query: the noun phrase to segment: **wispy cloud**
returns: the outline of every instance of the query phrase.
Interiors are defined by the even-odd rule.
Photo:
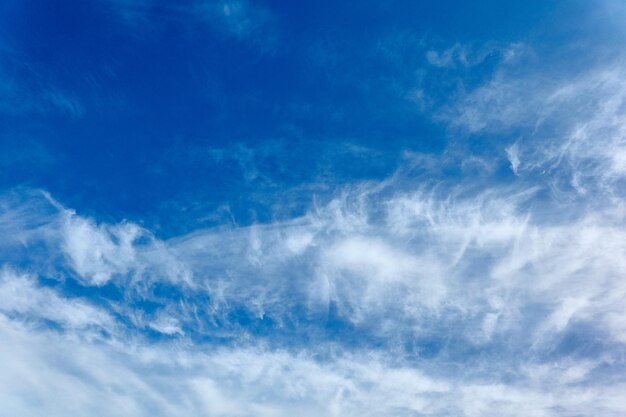
[[[346,184],[322,202],[316,201],[304,216],[245,227],[227,226],[197,230],[164,241],[134,222],[106,224],[71,211],[45,193],[19,189],[0,197],[0,249],[6,264],[0,289],[4,357],[21,354],[5,375],[24,373],[24,363],[38,364],[42,381],[62,381],[50,389],[29,380],[9,386],[10,377],[0,380],[10,411],[29,415],[23,390],[31,392],[52,415],[69,413],[57,397],[71,391],[80,391],[83,399],[72,412],[85,414],[99,397],[133,414],[147,413],[217,415],[412,415],[523,415],[556,416],[573,414],[619,416],[626,411],[619,394],[624,391],[623,352],[626,337],[623,272],[626,268],[626,217],[620,185],[625,177],[622,167],[624,90],[620,68],[610,65],[554,81],[526,75],[520,78],[500,68],[493,79],[458,97],[444,117],[456,130],[471,134],[499,135],[513,130],[520,138],[494,155],[406,155],[405,164],[387,179]],[[225,151],[214,150],[207,156],[237,160],[250,182],[259,175],[248,147]],[[441,176],[449,166],[474,168],[472,180]],[[104,302],[96,306],[80,297],[72,285],[99,295]],[[507,162],[517,175],[494,180],[494,167]],[[62,348],[62,367],[53,367],[50,354]],[[557,185],[564,178],[572,185],[568,190]],[[50,279],[47,287],[37,280]],[[180,386],[175,393],[165,387]]]
[[[530,74],[520,77],[503,70],[496,75],[494,79],[463,96],[444,117],[453,125],[464,129],[473,134],[500,134],[513,131],[520,135],[520,139],[508,148],[508,154],[515,172],[548,174],[552,177],[563,176],[566,183],[581,193],[591,192],[600,187],[611,188],[614,192],[624,177],[625,131],[623,120],[626,91],[620,62],[604,64],[575,75],[562,77],[558,74],[548,78],[544,75]]]
[[[132,415],[174,416],[182,413],[198,415],[242,415],[285,416],[289,415],[374,416],[381,415],[404,416],[418,413],[440,417],[454,413],[469,416],[567,415],[573,413],[593,414],[599,410],[606,416],[619,416],[624,410],[624,403],[619,399],[624,385],[580,385],[576,382],[599,366],[601,362],[573,363],[566,361],[525,368],[527,378],[514,382],[502,383],[470,378],[456,369],[453,380],[442,376],[429,376],[428,372],[401,365],[388,356],[358,353],[346,354],[321,361],[310,354],[291,354],[287,352],[270,352],[262,348],[248,349],[217,349],[204,353],[170,345],[144,346],[123,342],[116,346],[68,339],[51,332],[38,331],[0,316],[0,357],[13,359],[5,362],[0,382],[4,409],[13,414],[33,416],[44,412],[51,416],[93,414],[101,416],[117,415],[122,412]],[[72,395],[72,403],[65,400],[67,395]]]
[[[382,332],[388,323],[380,323],[375,319],[393,312],[397,320],[393,331],[408,331],[426,317],[447,315],[455,326],[461,324],[464,310],[480,306],[485,321],[497,318],[515,320],[515,300],[506,299],[512,286],[525,303],[545,303],[546,312],[536,325],[563,306],[558,305],[560,286],[581,278],[580,287],[570,286],[562,301],[601,298],[605,291],[615,285],[621,266],[619,254],[625,243],[619,228],[624,220],[618,206],[572,218],[568,223],[552,225],[550,211],[559,207],[530,208],[533,197],[541,188],[495,188],[478,192],[464,186],[406,189],[397,177],[389,182],[368,184],[352,189],[301,218],[286,222],[247,228],[203,230],[162,242],[145,230],[133,224],[101,225],[59,207],[46,209],[46,217],[36,217],[47,205],[39,199],[13,205],[6,203],[5,223],[19,239],[7,246],[47,244],[49,253],[58,253],[85,285],[102,285],[111,281],[123,286],[149,287],[158,282],[170,283],[187,295],[205,291],[212,296],[210,303],[227,309],[216,313],[226,317],[230,308],[244,307],[260,318],[267,316],[278,320],[300,305],[314,310],[336,305],[344,319]],[[595,311],[583,302],[571,315],[580,309],[582,319],[590,312],[620,339],[620,331],[610,319],[614,305],[612,301],[597,299]],[[473,283],[484,290],[476,295],[460,293],[468,276],[484,276]],[[540,290],[533,291],[527,274],[541,277]],[[606,276],[607,282],[585,281],[588,276]],[[41,224],[35,230],[29,228],[29,224]],[[558,270],[563,261],[569,269]],[[615,228],[609,240],[604,235]],[[579,261],[565,262],[570,257]]]
[[[246,38],[257,34],[270,24],[272,17],[271,13],[266,9],[254,5],[249,2],[236,0],[236,1],[201,2],[196,5],[196,11],[200,17],[208,22],[219,22],[218,26],[228,33],[239,38]]]
[[[79,98],[70,92],[58,87],[53,80],[41,74],[26,64],[26,60],[22,57],[10,50],[0,48],[0,112],[5,115],[13,116],[58,114],[78,119],[84,115],[85,109]]]
[[[478,47],[468,44],[463,44],[457,43],[443,50],[432,49],[428,49],[425,54],[426,59],[429,64],[441,68],[454,68],[458,67],[465,68],[470,68],[481,64],[486,60],[490,58],[495,58],[496,62],[503,64],[508,64],[524,55],[528,47],[521,43],[516,43],[501,45],[495,42],[489,42]]]
[[[143,37],[168,22],[187,25],[191,23],[197,28],[209,28],[227,37],[250,42],[257,45],[263,50],[268,51],[272,50],[276,41],[277,32],[274,23],[274,17],[270,10],[246,0],[197,0],[176,4],[154,0],[107,0],[108,6],[118,13],[126,24],[137,31],[136,35]]]
[[[410,38],[411,45],[382,42],[376,46],[392,68],[381,84],[400,76],[391,89],[423,103],[419,110],[444,124],[453,139],[442,154],[406,151],[398,169],[382,179],[327,181],[329,192],[312,197],[305,214],[243,226],[230,222],[165,238],[134,221],[109,222],[74,211],[45,191],[18,187],[0,196],[0,404],[10,416],[143,416],[386,416],[545,417],[625,415],[626,283],[625,125],[626,89],[622,60],[614,58],[576,70],[515,67],[529,50],[519,44],[450,43],[441,48]],[[194,2],[179,6],[146,0],[105,2],[133,25],[159,18],[208,26],[229,38],[255,40],[273,19],[266,9],[247,2]],[[246,185],[275,184],[267,166],[287,178],[293,171],[275,154],[290,152],[273,143],[224,147],[194,147],[166,157],[206,160],[219,168],[231,164]],[[453,86],[433,98],[425,88],[429,72],[454,73]],[[79,106],[42,88],[37,101],[73,115]],[[375,153],[364,147],[331,146],[335,165],[343,153]],[[483,65],[491,66],[486,76],[456,85],[455,80]],[[480,138],[475,151],[465,153],[462,144],[468,138]],[[322,161],[315,171],[331,176]]]
[[[83,300],[64,298],[52,289],[43,287],[37,284],[35,277],[24,274],[20,274],[6,267],[0,271],[0,311],[4,314],[10,316],[16,315],[20,318],[30,321],[35,319],[51,321],[65,328],[74,329],[83,329],[91,327],[95,327],[109,332],[115,329],[115,320],[105,311],[92,306]]]

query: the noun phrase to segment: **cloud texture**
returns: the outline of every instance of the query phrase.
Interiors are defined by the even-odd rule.
[[[77,211],[42,188],[30,184],[5,188],[0,200],[0,416],[313,416],[616,417],[626,415],[626,78],[621,55],[602,56],[576,68],[549,68],[535,63],[541,52],[522,42],[455,43],[439,49],[422,40],[418,81],[404,73],[390,83],[403,101],[402,109],[443,129],[446,143],[441,152],[401,151],[394,171],[380,178],[336,181],[328,192],[312,195],[319,177],[293,187],[311,203],[302,214],[243,225],[232,222],[165,237],[137,219],[118,222]],[[177,22],[208,23],[230,40],[260,42],[274,18],[265,8],[245,2],[192,2],[163,13]],[[272,158],[254,158],[259,151],[242,145],[191,155],[239,167],[247,183],[279,188],[268,173]],[[84,117],[79,102],[54,92],[28,95],[29,101],[13,112],[57,110]],[[134,29],[163,12],[155,2],[107,1],[100,6],[112,8]],[[329,167],[346,151],[377,157],[385,152],[343,144],[324,148]],[[454,89],[444,85],[445,99],[423,86],[440,77],[459,81]],[[380,43],[381,54],[403,55],[402,46],[393,54],[389,44]],[[0,89],[18,95],[10,82]],[[471,72],[487,66],[481,78]],[[10,105],[0,98],[0,111]],[[294,164],[284,164],[279,169],[289,171]],[[419,60],[408,59],[412,71]]]

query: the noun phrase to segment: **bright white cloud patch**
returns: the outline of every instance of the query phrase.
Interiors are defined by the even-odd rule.
[[[52,321],[66,328],[73,329],[83,329],[91,327],[95,327],[111,331],[115,326],[115,321],[106,311],[92,306],[83,300],[77,299],[65,299],[54,290],[37,285],[36,281],[33,277],[15,272],[6,268],[0,272],[0,310],[3,314],[20,318],[46,320]]]
[[[64,230],[64,242],[63,247],[64,251],[70,258],[72,266],[78,274],[94,285],[100,285],[105,283],[115,274],[121,275],[126,274],[136,263],[135,250],[133,246],[134,241],[139,237],[140,229],[132,224],[124,224],[113,227],[98,227],[88,220],[69,215]]]

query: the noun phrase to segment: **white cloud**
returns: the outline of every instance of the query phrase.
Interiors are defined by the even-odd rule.
[[[189,415],[206,416],[343,416],[411,416],[417,413],[429,416],[524,416],[593,415],[598,412],[610,417],[622,415],[626,408],[623,399],[624,385],[616,384],[607,387],[602,381],[582,386],[577,383],[602,362],[563,363],[525,369],[529,377],[511,383],[483,381],[469,377],[465,371],[448,376],[433,376],[412,366],[395,365],[389,356],[355,353],[316,360],[313,352],[296,354],[283,351],[274,352],[259,348],[216,348],[204,353],[168,344],[146,346],[132,342],[121,342],[113,345],[68,338],[54,332],[38,331],[0,316],[0,358],[4,364],[0,379],[0,398],[5,412],[26,417],[44,414],[54,417],[90,415],[167,416]]]
[[[495,56],[501,62],[507,64],[523,55],[527,47],[520,43],[514,43],[503,45],[493,42],[478,47],[468,44],[463,44],[457,43],[447,49],[441,50],[431,49],[426,52],[426,59],[429,64],[436,67],[445,68],[454,68],[456,67],[469,68],[479,65],[488,58]]]
[[[93,306],[81,299],[70,299],[63,297],[55,290],[39,286],[34,277],[16,272],[6,267],[0,271],[0,312],[7,314],[16,314],[29,320],[36,319],[52,321],[68,329],[82,329],[90,327],[97,327],[109,331],[115,330],[116,325],[115,321],[108,312]]]
[[[553,74],[547,77],[545,72],[519,74],[504,66],[497,71],[493,79],[460,97],[454,106],[439,115],[451,124],[472,133],[503,134],[514,130],[523,132],[521,139],[505,150],[515,173],[539,174],[559,181],[562,177],[580,193],[593,192],[603,188],[613,192],[619,192],[618,186],[625,174],[626,126],[623,121],[626,114],[626,87],[622,58],[610,63],[603,63],[575,74]]]
[[[135,250],[133,243],[140,236],[141,230],[134,224],[126,223],[112,227],[96,226],[92,221],[69,214],[65,225],[63,249],[70,259],[73,267],[79,275],[86,279],[91,285],[101,285],[105,283],[115,274],[124,275],[137,264]]]
[[[517,143],[515,143],[505,149],[506,154],[509,160],[512,171],[517,175],[518,175],[518,169],[520,165],[519,150]]]
[[[601,332],[608,332],[616,343],[626,338],[618,298],[625,291],[620,283],[626,239],[622,229],[626,220],[623,209],[600,211],[554,225],[527,208],[539,189],[494,188],[474,195],[463,186],[429,191],[397,191],[393,182],[360,186],[298,220],[248,228],[208,229],[163,242],[133,224],[101,225],[62,209],[37,229],[41,239],[48,245],[48,254],[62,254],[83,285],[115,284],[130,296],[153,300],[167,309],[167,315],[148,316],[136,322],[139,327],[151,327],[166,334],[182,334],[183,325],[201,329],[203,320],[225,320],[231,310],[245,308],[257,317],[280,321],[301,307],[315,315],[336,304],[341,318],[381,335],[394,334],[401,339],[435,331],[440,338],[462,325],[466,340],[487,343],[499,334],[528,331],[528,345],[559,342],[545,336],[567,332],[571,323],[586,322]],[[156,283],[170,284],[177,297],[188,299],[183,304],[154,296],[151,289]],[[8,218],[15,219],[29,210],[19,206]],[[537,313],[525,318],[520,313],[534,305]],[[199,301],[205,293],[210,300]]]
[[[73,214],[42,194],[4,197],[0,226],[17,238],[3,241],[2,253],[11,253],[14,263],[29,264],[29,276],[6,269],[0,288],[1,334],[0,360],[11,363],[0,379],[0,400],[15,415],[109,415],[123,410],[126,415],[269,415],[405,416],[414,415],[509,416],[622,415],[626,405],[617,399],[624,391],[622,350],[626,339],[623,274],[626,269],[626,214],[621,203],[555,221],[547,207],[534,211],[541,189],[521,183],[477,189],[464,183],[407,186],[400,173],[390,180],[347,188],[336,199],[295,220],[251,227],[205,229],[162,242],[134,224],[107,225]],[[34,276],[51,271],[51,264],[35,249],[43,245],[47,256],[67,263],[53,263],[56,278],[74,276],[85,286],[110,284],[122,291],[123,299],[95,308],[84,300],[38,285]],[[325,334],[326,319],[334,307],[337,319],[349,324],[356,334],[352,340],[334,340]],[[288,332],[296,311],[314,342],[299,344],[297,335],[288,343],[272,338],[273,331]],[[247,331],[233,316],[244,309],[255,320],[276,322],[266,338]],[[598,354],[587,352],[583,343],[570,352],[562,346],[571,337],[589,337]],[[220,348],[193,339],[217,335],[230,342]],[[95,328],[107,329],[109,336],[90,343]],[[145,328],[160,333],[165,342],[148,341]],[[54,332],[32,322],[57,322],[62,330]],[[92,405],[103,401],[112,406],[106,410]],[[70,403],[58,400],[71,394],[77,399]],[[165,285],[168,297],[152,289]],[[381,348],[368,346],[367,340],[378,340]],[[143,312],[143,302],[155,306]]]

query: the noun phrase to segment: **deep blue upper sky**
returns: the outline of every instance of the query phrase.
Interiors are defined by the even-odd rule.
[[[164,236],[189,231],[197,221],[210,225],[233,221],[242,225],[302,214],[310,206],[312,194],[322,197],[343,181],[386,178],[396,169],[403,151],[442,153],[455,133],[431,118],[433,112],[461,89],[469,89],[490,77],[501,58],[493,52],[470,71],[452,68],[425,71],[427,50],[443,50],[459,43],[486,44],[536,43],[541,60],[549,59],[564,38],[578,38],[590,29],[571,22],[590,7],[582,2],[561,1],[403,2],[252,2],[245,11],[234,11],[231,18],[200,10],[195,2],[57,1],[4,1],[0,10],[0,76],[5,84],[0,117],[2,152],[0,184],[4,189],[21,185],[44,188],[79,212],[112,220],[137,219]],[[428,103],[421,107],[408,97],[410,89],[418,85],[429,95]]]

